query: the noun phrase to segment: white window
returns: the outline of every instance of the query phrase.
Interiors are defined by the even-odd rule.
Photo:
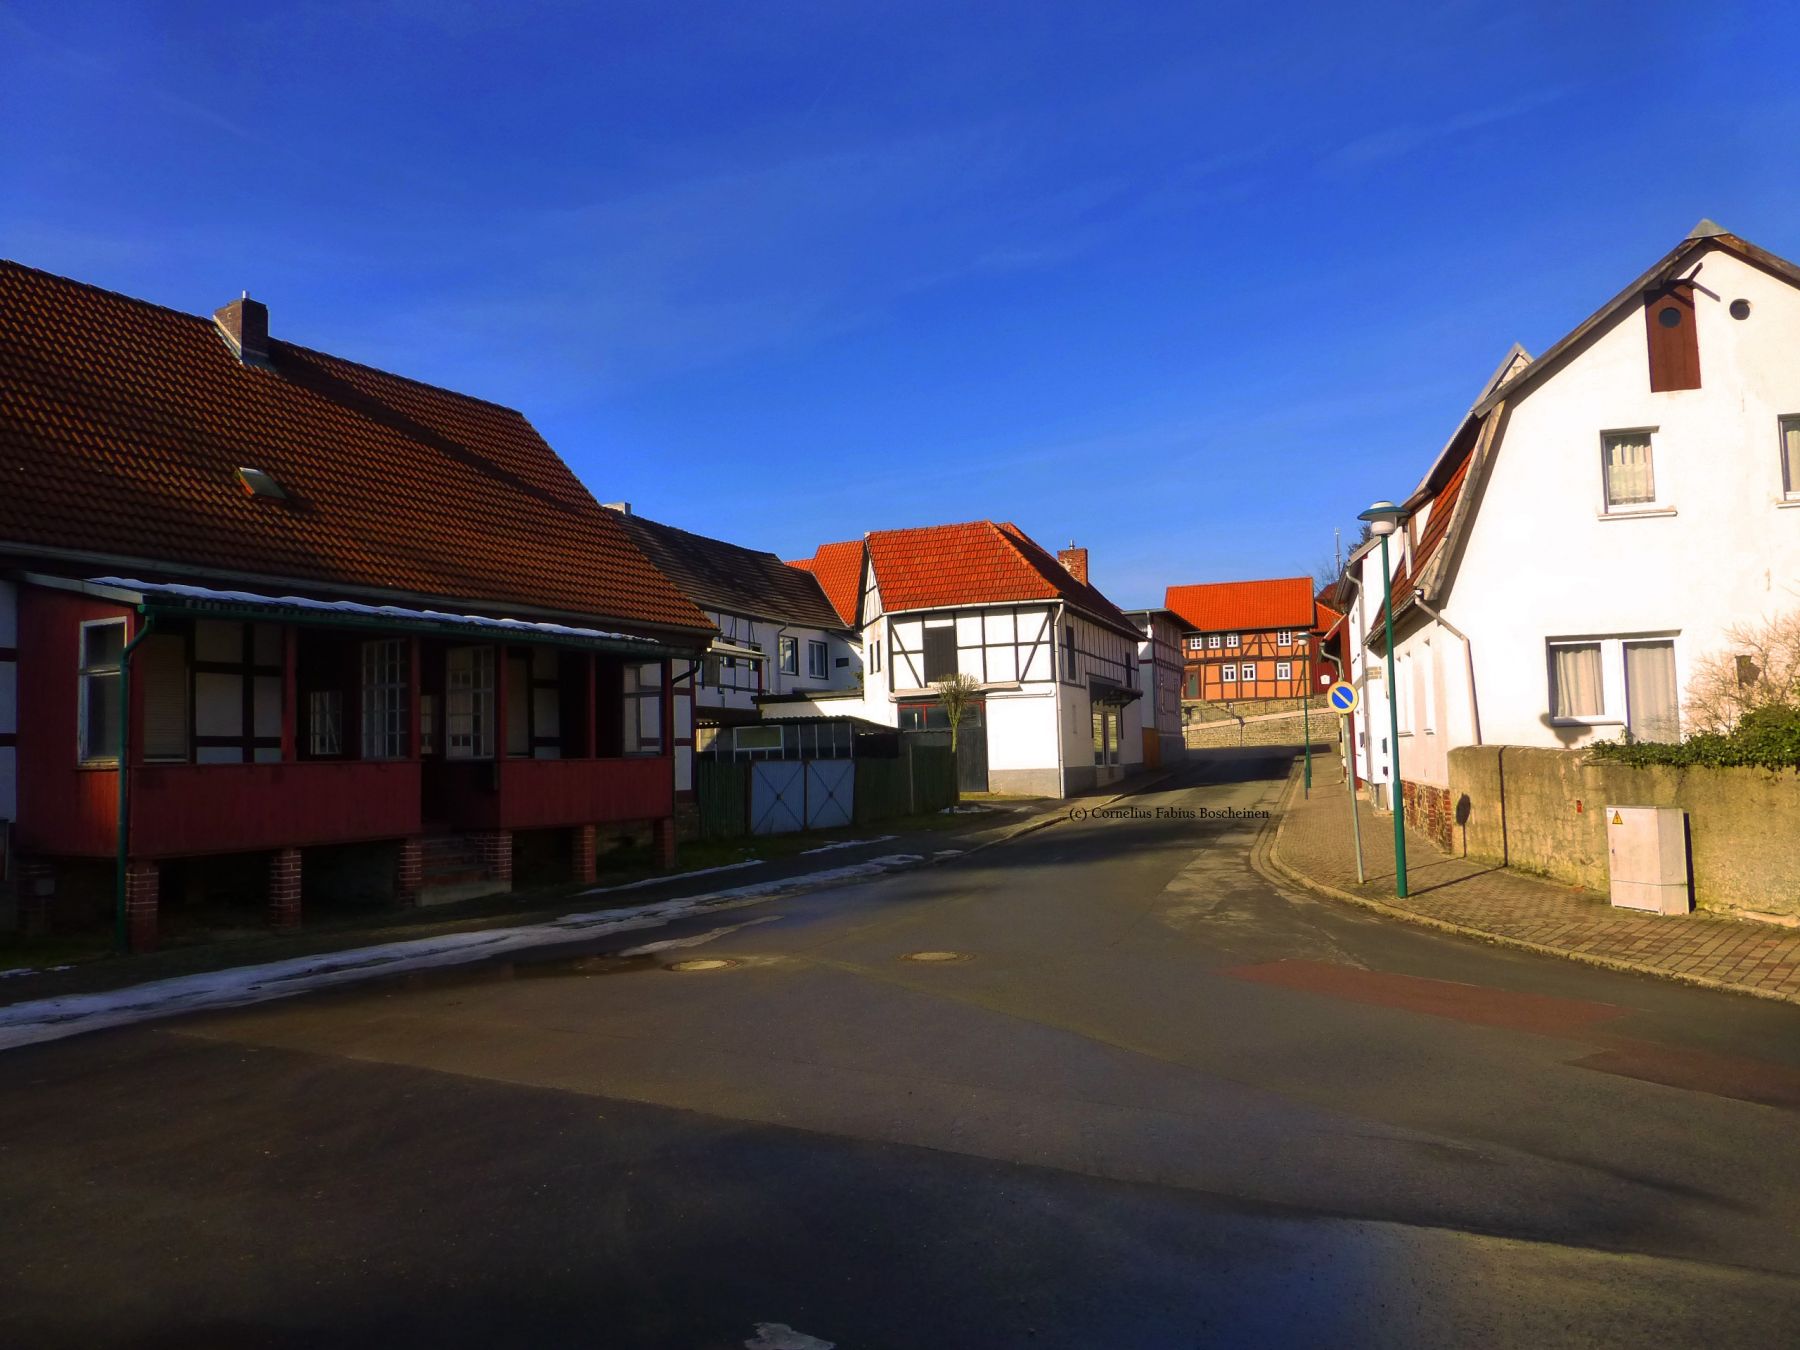
[[[1594,721],[1604,719],[1606,710],[1601,644],[1597,642],[1550,643],[1549,652],[1550,668],[1551,716],[1558,721]]]
[[[362,699],[361,703],[362,757],[368,760],[405,758],[409,748],[409,643],[404,639],[363,642],[362,647]]]
[[[88,764],[117,763],[121,722],[121,667],[125,636],[124,619],[85,622],[80,626],[78,740],[80,762]]]
[[[1247,682],[1256,680],[1256,667],[1254,663],[1246,662],[1241,666],[1241,679]]]
[[[1213,650],[1218,650],[1221,645],[1221,637],[1217,634],[1213,634],[1208,636],[1206,640],[1208,649]]]
[[[1279,630],[1277,634],[1277,642],[1278,646],[1286,647],[1294,644],[1294,634],[1292,630]]]
[[[1205,639],[1199,635],[1192,635],[1187,638],[1186,645],[1189,650],[1198,651],[1204,648]]]
[[[1782,480],[1783,496],[1789,500],[1800,500],[1800,416],[1786,416],[1779,419]]]
[[[827,643],[820,641],[808,641],[808,673],[811,678],[827,678],[829,672]]]
[[[1426,733],[1433,733],[1435,726],[1437,709],[1436,704],[1436,662],[1431,642],[1427,641],[1423,644],[1424,658],[1423,687],[1423,728]]]
[[[1221,679],[1225,682],[1236,682],[1237,678],[1237,668],[1235,664],[1226,664],[1221,667]]]
[[[310,754],[317,757],[330,757],[342,754],[342,694],[337,691],[313,691],[308,698],[308,746]]]
[[[868,639],[868,669],[871,674],[880,674],[883,668],[883,657],[884,645],[880,627],[878,626]]]
[[[782,635],[778,640],[778,658],[780,672],[786,674],[798,674],[798,643],[796,638]]]
[[[1292,676],[1292,663],[1287,661],[1277,661],[1275,668],[1275,675],[1278,680],[1290,680]]]
[[[1238,648],[1240,645],[1240,635],[1237,633],[1230,633],[1226,635],[1225,644],[1226,648]]]
[[[1627,726],[1634,741],[1676,742],[1681,739],[1678,690],[1673,641],[1665,639],[1623,642]]]
[[[450,758],[491,758],[495,753],[495,664],[493,647],[454,647],[446,653],[446,730],[445,753]]]
[[[662,728],[662,666],[658,663],[627,665],[624,670],[624,752],[628,755],[660,755],[663,749]]]
[[[1652,451],[1653,429],[1602,433],[1605,505],[1608,512],[1626,512],[1654,507],[1657,503]]]

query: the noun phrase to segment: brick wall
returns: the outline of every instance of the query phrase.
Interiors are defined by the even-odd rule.
[[[157,946],[160,884],[160,870],[156,861],[132,860],[127,864],[125,892],[127,937],[130,950],[137,952],[153,950]]]
[[[1424,834],[1438,847],[1447,853],[1454,851],[1454,798],[1449,788],[1403,780],[1401,785],[1406,825]]]
[[[596,868],[597,833],[594,824],[574,826],[570,831],[570,878],[577,883],[590,883],[595,880]]]
[[[270,857],[268,888],[268,915],[271,926],[277,929],[290,929],[298,927],[301,921],[301,892],[302,870],[300,849],[291,847],[277,850]]]
[[[413,837],[401,840],[396,849],[394,891],[395,900],[398,905],[405,907],[417,906],[419,900],[423,878],[423,847],[421,838]]]
[[[513,839],[510,831],[498,830],[471,834],[469,838],[484,870],[490,879],[511,886],[513,878]]]

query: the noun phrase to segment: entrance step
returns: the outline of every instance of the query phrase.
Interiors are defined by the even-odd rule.
[[[465,836],[452,833],[425,836],[421,841],[421,877],[418,903],[422,906],[445,904],[510,891],[510,883],[493,878],[483,864],[475,844]]]

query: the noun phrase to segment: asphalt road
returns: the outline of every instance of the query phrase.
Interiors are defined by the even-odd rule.
[[[1150,817],[1062,824],[955,862],[618,939],[592,952],[430,975],[34,1046],[0,1056],[0,1344],[23,1346],[546,1346],[877,1350],[1246,1346],[1800,1345],[1800,1010],[1488,947],[1404,926],[1277,887],[1257,869],[1258,823],[1155,816],[1156,809],[1275,808],[1288,760],[1252,752],[1203,766],[1132,802]]]

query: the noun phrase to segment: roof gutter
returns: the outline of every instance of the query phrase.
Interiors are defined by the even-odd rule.
[[[1476,689],[1476,679],[1470,639],[1426,602],[1422,588],[1415,588],[1412,601],[1440,627],[1461,641],[1464,649],[1468,694],[1470,706],[1474,744],[1479,747],[1483,743]]]

